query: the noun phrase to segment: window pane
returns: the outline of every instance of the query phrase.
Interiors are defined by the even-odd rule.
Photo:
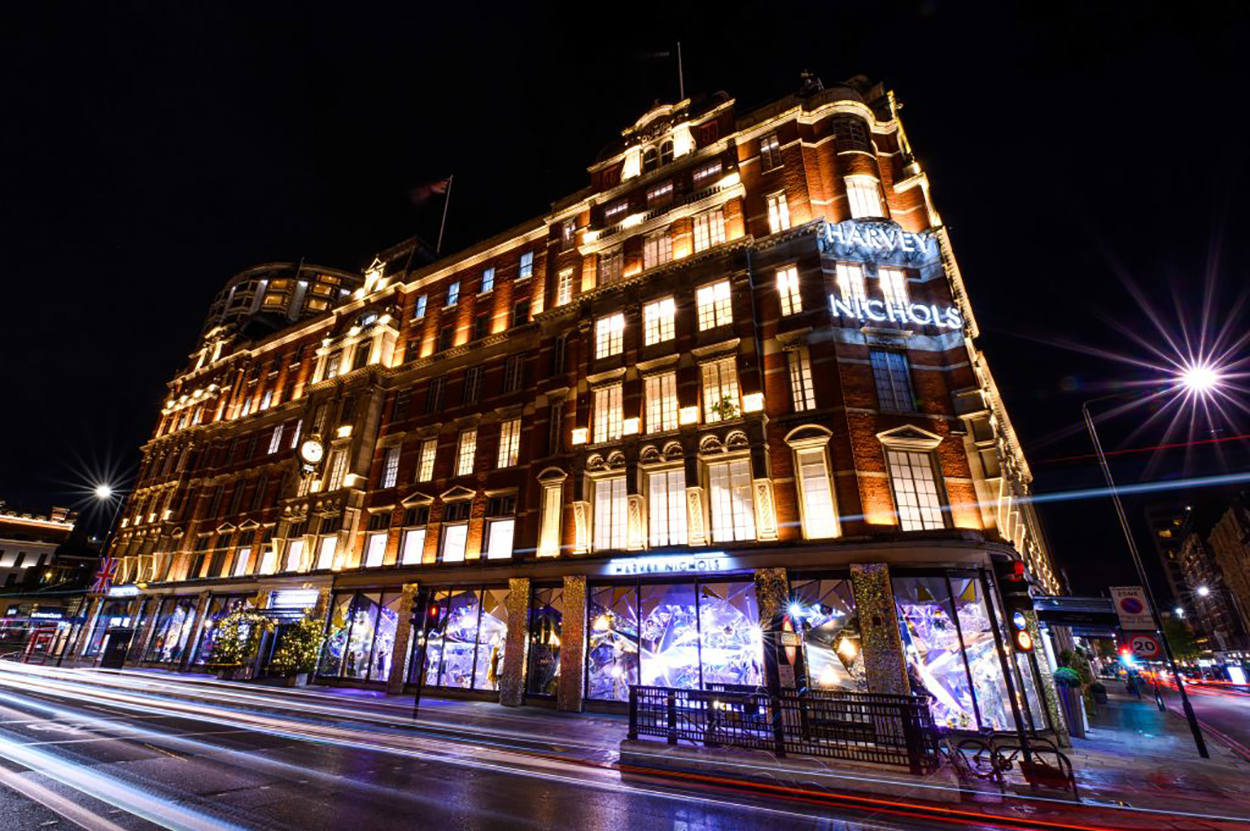
[[[824,450],[805,450],[798,453],[799,470],[804,509],[803,514],[806,533],[809,538],[819,538],[835,536],[837,532],[836,518]]]
[[[646,405],[646,430],[648,434],[678,429],[678,412],[676,386],[676,374],[671,372],[658,375],[648,376],[644,379],[644,389]]]
[[[649,494],[649,533],[651,546],[682,545],[687,544],[684,468],[654,472],[648,476]]]
[[[401,563],[405,565],[414,564],[419,564],[422,560],[423,551],[425,542],[426,529],[420,528],[407,530],[404,535],[404,540]]]
[[[560,649],[562,633],[563,603],[563,591],[561,587],[534,589],[529,616],[529,645],[527,681],[527,693],[555,697],[560,669]]]
[[[1014,725],[1009,698],[990,618],[983,594],[981,581],[973,577],[951,577],[952,599],[962,634],[965,655],[972,677],[983,729],[1008,730]]]
[[[322,675],[338,676],[343,665],[351,624],[351,608],[354,595],[349,592],[335,595],[317,672]]]
[[[638,599],[636,586],[591,587],[588,608],[587,695],[590,699],[628,701],[630,684],[639,684],[639,636]]]
[[[701,583],[699,587],[699,619],[703,686],[714,683],[756,686],[763,684],[763,643],[754,583],[750,580],[741,582]]]
[[[427,657],[427,683],[437,686],[468,689],[472,687],[475,651],[480,611],[480,591],[475,589],[450,592],[438,592],[441,622],[437,635],[431,634],[429,653]]]
[[[369,661],[373,644],[379,609],[379,596],[374,593],[356,595],[352,603],[350,632],[341,670],[342,677],[351,678],[366,678],[368,674]]]
[[[503,666],[507,633],[507,601],[509,589],[486,589],[483,593],[483,606],[478,633],[478,642],[474,684],[474,688],[480,690],[497,690]]]
[[[498,519],[489,521],[487,559],[511,558],[512,552],[515,520],[510,519]]]
[[[594,548],[598,550],[624,550],[627,545],[627,499],[625,478],[621,476],[596,480],[594,484],[595,501],[593,518],[594,530]]]
[[[622,437],[623,424],[622,401],[622,384],[612,385],[595,389],[593,410],[594,418],[594,434],[593,439],[596,443],[616,440]]]
[[[713,540],[717,542],[753,540],[755,535],[751,481],[748,461],[743,460],[708,465]]]
[[[380,567],[383,563],[387,539],[387,532],[381,532],[368,535],[367,544],[365,555],[365,567]]]
[[[800,412],[814,409],[816,405],[810,363],[807,353],[801,349],[794,349],[787,353],[793,405],[796,412]]]
[[[940,529],[945,527],[941,501],[937,488],[931,456],[926,453],[887,449],[891,483],[894,494],[896,511],[901,529],[906,531]]]
[[[444,525],[442,552],[441,558],[443,562],[459,562],[464,560],[466,547],[468,526],[464,524]]]
[[[801,610],[806,631],[803,641],[805,663],[809,686],[817,689],[866,691],[865,673],[855,613],[851,582],[845,579],[795,581],[790,595]]]
[[[641,681],[643,685],[696,689],[700,686],[699,635],[696,613],[695,585],[691,583],[662,585],[643,585],[640,590],[642,623],[640,636],[641,666]]]
[[[382,594],[382,602],[377,623],[372,656],[370,664],[369,675],[370,680],[379,681],[387,681],[390,675],[396,634],[399,626],[399,611],[402,595],[396,592]]]

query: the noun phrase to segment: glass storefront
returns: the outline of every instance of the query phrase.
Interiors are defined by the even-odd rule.
[[[331,606],[331,613],[318,670],[318,675],[360,680],[385,682],[389,678],[396,634],[399,626],[399,610],[402,594],[396,591],[341,592],[334,596]]]
[[[820,579],[796,579],[791,582],[791,617],[797,619],[802,632],[804,667],[808,689],[859,691],[867,690],[851,581],[847,578],[832,577]]]
[[[229,614],[240,609],[253,607],[254,595],[241,595],[231,596],[221,595],[212,597],[201,628],[199,643],[193,658],[193,664],[203,666],[211,663],[215,644],[218,622]]]
[[[893,576],[893,586],[902,640],[913,690],[926,695],[936,724],[954,729],[1014,729],[1009,700],[991,621],[978,575],[953,573],[934,576]]]
[[[147,604],[147,600],[139,601],[139,615],[132,617],[129,612],[132,600],[104,600],[90,636],[81,653],[82,657],[97,656],[102,652],[107,641],[110,628],[127,628],[138,629],[143,619],[143,610]]]
[[[497,690],[502,670],[507,631],[507,588],[475,587],[432,591],[428,600],[435,612],[426,647],[424,683],[430,686],[487,691]],[[414,660],[409,681],[417,682],[420,668]]]
[[[763,679],[763,654],[759,616],[752,579],[591,586],[588,601],[587,695],[590,699],[628,701],[628,685],[637,684],[694,689],[713,683],[759,686]]]
[[[196,597],[162,599],[144,660],[166,663],[175,663],[181,661],[187,647],[195,617]]]
[[[531,601],[529,617],[529,648],[526,690],[529,695],[555,697],[560,671],[560,654],[563,614],[563,587],[535,587]]]

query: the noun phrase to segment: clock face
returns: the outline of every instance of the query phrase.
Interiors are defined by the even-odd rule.
[[[319,440],[310,438],[304,441],[300,447],[300,455],[303,461],[313,465],[317,464],[322,460],[324,453],[324,448],[322,444]]]

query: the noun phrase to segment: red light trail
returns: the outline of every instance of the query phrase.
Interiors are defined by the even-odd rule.
[[[1233,441],[1250,439],[1250,433],[1232,436],[1181,442],[1177,442],[1108,451],[1104,455],[1111,456],[1122,455],[1215,444]],[[1068,456],[1047,458],[1038,460],[1034,464],[1056,463],[1096,458],[1096,454],[1088,453]]]

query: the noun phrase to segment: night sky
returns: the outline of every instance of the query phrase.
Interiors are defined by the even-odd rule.
[[[682,40],[687,93],[728,91],[744,111],[796,90],[804,68],[831,82],[862,73],[893,88],[905,106],[903,119],[953,241],[983,333],[981,340],[1033,467],[1039,494],[1099,484],[1091,460],[1053,461],[1091,450],[1079,426],[1080,402],[1147,372],[1055,344],[1059,341],[1149,358],[1123,329],[1164,345],[1126,280],[1175,332],[1182,317],[1198,329],[1208,277],[1216,288],[1210,318],[1244,332],[1247,315],[1234,310],[1247,288],[1247,141],[1243,130],[1250,23],[1242,3],[1073,3],[1003,4],[909,3],[867,12],[867,3],[751,4],[736,9],[707,3],[603,6],[616,17],[597,23],[584,3],[537,11],[526,4],[413,4],[368,14],[357,4],[226,9],[225,4],[12,4],[0,14],[0,234],[6,296],[0,307],[0,354],[6,400],[0,410],[0,500],[38,512],[53,504],[83,505],[83,489],[94,476],[133,474],[169,380],[191,349],[213,293],[237,270],[263,261],[296,260],[359,269],[378,251],[414,233],[436,236],[439,205],[415,209],[406,196],[412,186],[455,173],[446,248],[454,251],[546,210],[551,201],[586,185],[586,164],[653,101],[677,99],[676,62],[655,56]],[[1042,513],[1056,554],[1079,592],[1134,579],[1107,499],[1052,503]],[[1233,439],[1199,448],[1118,455],[1115,474],[1126,483],[1247,470],[1246,443]],[[1157,444],[1164,434],[1139,411],[1102,427],[1108,447],[1135,448]],[[1247,430],[1239,416],[1193,436],[1229,439]],[[1192,496],[1174,492],[1129,501],[1129,514],[1140,525],[1148,501]]]

